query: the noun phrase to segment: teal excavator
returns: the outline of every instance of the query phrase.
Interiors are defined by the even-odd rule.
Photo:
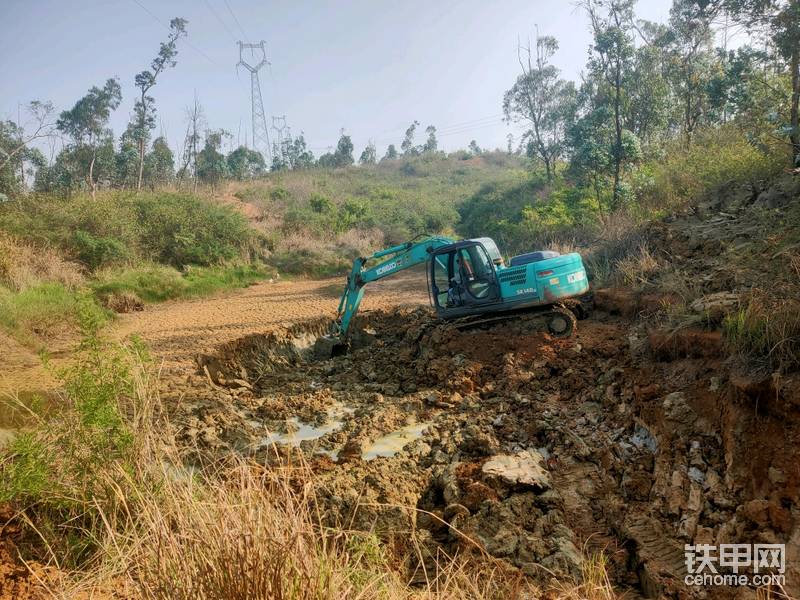
[[[368,284],[426,262],[429,297],[438,317],[465,325],[496,321],[534,313],[544,318],[549,333],[556,337],[570,337],[576,326],[576,317],[586,314],[580,299],[590,290],[581,256],[576,253],[562,254],[552,251],[538,251],[514,256],[507,265],[494,241],[486,237],[458,241],[444,237],[433,236],[414,240],[376,252],[370,256],[355,259],[347,280],[330,334],[318,341],[318,353],[335,355],[340,354],[348,348],[350,329]]]

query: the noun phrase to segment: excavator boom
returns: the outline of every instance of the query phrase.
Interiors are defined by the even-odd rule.
[[[454,240],[444,237],[433,236],[417,241],[413,241],[378,251],[366,258],[360,257],[354,260],[352,269],[347,279],[344,291],[341,297],[331,337],[337,339],[340,344],[346,343],[349,330],[353,318],[357,312],[364,293],[364,285],[391,276],[399,272],[428,261],[431,255],[436,249],[453,243]],[[367,268],[367,263],[379,260],[381,261]]]

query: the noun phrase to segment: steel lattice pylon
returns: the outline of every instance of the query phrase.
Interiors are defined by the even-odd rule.
[[[242,66],[250,72],[251,76],[252,129],[254,149],[261,151],[270,164],[272,159],[270,144],[258,73],[264,65],[269,64],[266,58],[266,42],[262,40],[257,44],[238,42],[239,50],[239,60],[237,67]],[[261,59],[255,66],[244,61],[243,52],[246,48],[252,51],[259,50],[261,53]]]

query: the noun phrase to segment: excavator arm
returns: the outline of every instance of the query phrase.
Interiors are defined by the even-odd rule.
[[[355,259],[337,310],[337,315],[331,335],[342,344],[346,343],[350,325],[357,312],[364,293],[364,288],[366,284],[394,275],[399,272],[419,264],[427,262],[432,252],[441,247],[454,243],[454,240],[444,237],[429,237],[416,242],[412,241],[393,247],[378,251],[366,258],[362,257]],[[367,268],[367,263],[381,259],[381,261]]]

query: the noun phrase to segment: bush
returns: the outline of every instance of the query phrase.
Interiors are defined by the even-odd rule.
[[[62,199],[44,196],[30,196],[0,207],[0,228],[22,239],[58,247],[68,256],[74,257],[94,270],[141,259],[182,267],[189,264],[212,265],[246,255],[259,241],[244,216],[228,207],[188,194],[154,192],[135,194],[115,192],[98,194],[96,201],[87,196]]]
[[[795,298],[777,298],[771,294],[757,289],[752,294],[743,308],[727,316],[723,322],[723,333],[729,350],[749,360],[760,359],[771,368],[786,372],[800,367],[800,302]]]
[[[211,203],[190,195],[172,194],[159,194],[139,196],[134,200],[139,222],[142,228],[141,245],[147,258],[178,267],[190,264],[199,265],[209,265],[230,260],[243,255],[253,238],[252,230],[244,216],[228,208]]]
[[[123,243],[112,237],[96,237],[85,231],[79,230],[75,232],[74,242],[78,259],[84,264],[91,269],[96,269],[101,266],[124,262],[129,256],[128,252]]]
[[[636,197],[653,208],[677,208],[690,201],[699,201],[709,193],[714,193],[724,185],[744,185],[756,189],[758,184],[775,176],[783,167],[784,157],[770,151],[766,153],[756,147],[733,125],[698,131],[691,146],[688,150],[677,140],[669,143],[664,152],[664,158],[652,162],[644,166],[641,172],[634,180]]]

